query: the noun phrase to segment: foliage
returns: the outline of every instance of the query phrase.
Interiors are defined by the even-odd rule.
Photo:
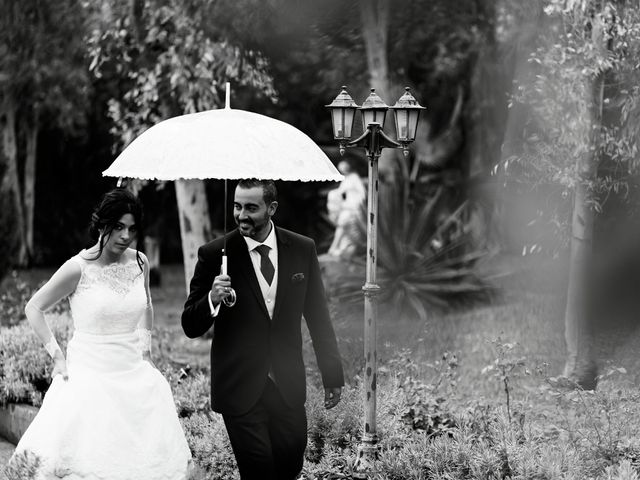
[[[515,354],[515,341],[505,336],[484,351],[486,345],[476,344],[477,349],[439,355],[435,361],[424,361],[416,351],[402,350],[381,361],[378,389],[378,432],[380,439],[379,473],[381,478],[411,480],[430,478],[467,479],[496,479],[510,478],[626,480],[638,475],[640,447],[636,432],[640,426],[640,399],[637,387],[625,384],[626,371],[620,367],[610,367],[600,380],[598,391],[588,392],[565,388],[539,374],[517,376],[531,361]],[[210,412],[208,371],[191,370],[169,362],[158,344],[154,344],[158,364],[171,385],[182,425],[197,467],[194,478],[228,479],[239,478],[221,416]],[[356,379],[344,389],[342,402],[332,410],[323,409],[323,389],[311,381],[308,387],[308,447],[301,479],[353,478],[353,468],[361,432],[363,390],[360,379]],[[515,365],[510,375],[513,420],[509,420],[503,400],[485,392],[480,366],[487,363],[493,365]],[[20,326],[2,330],[2,340],[7,331],[16,330],[11,342],[21,341]],[[479,315],[464,323],[483,322]],[[23,343],[28,356],[34,346]],[[493,310],[485,314],[493,318],[500,315]],[[499,345],[513,345],[501,353]],[[517,312],[509,310],[509,318],[517,317]],[[22,352],[12,348],[12,356]],[[458,334],[470,336],[458,328]],[[30,478],[24,474],[15,478]]]
[[[477,262],[487,254],[481,250],[474,250],[472,234],[465,225],[464,216],[467,206],[466,202],[448,216],[439,209],[443,186],[431,198],[410,200],[404,187],[381,183],[378,219],[378,251],[377,260],[380,303],[392,309],[398,317],[417,318],[425,322],[429,317],[428,308],[444,309],[490,299],[491,289],[489,282],[481,277],[475,268]],[[365,259],[359,256],[353,259],[354,269],[347,271],[341,278],[333,293],[339,298],[351,302],[360,302],[362,298],[361,287],[364,276]],[[358,220],[359,243],[364,245],[367,226],[366,215],[363,211]]]
[[[46,121],[68,131],[72,131],[83,124],[88,90],[88,79],[85,63],[83,36],[86,30],[87,12],[83,1],[69,0],[53,3],[27,0],[19,2],[2,1],[0,9],[3,13],[0,25],[0,71],[3,75],[0,83],[4,95],[14,97],[20,101],[20,107],[28,122],[32,121],[33,114],[37,121]]]
[[[0,109],[3,148],[0,161],[6,168],[2,173],[3,205],[14,205],[18,245],[17,255],[10,258],[13,265],[26,267],[33,252],[33,232],[37,149],[40,133],[45,127],[55,129],[66,134],[76,134],[85,124],[89,87],[84,55],[85,45],[83,41],[87,16],[84,2],[80,0],[66,0],[54,3],[29,0],[19,2],[5,0],[0,2]],[[0,232],[11,239],[13,232]]]
[[[195,462],[209,476],[205,478],[216,479],[239,479],[235,462],[222,417],[209,411],[200,411],[180,420]]]
[[[11,462],[8,463],[1,472],[3,480],[36,480],[37,476],[42,460],[35,453],[28,451],[23,451],[11,457]]]
[[[555,405],[557,417],[553,426],[559,434],[591,450],[599,463],[608,462],[614,463],[625,458],[636,457],[640,448],[632,432],[635,426],[628,424],[628,417],[635,414],[637,402],[640,398],[639,394],[635,389],[617,388],[600,392],[583,390],[572,385],[568,388],[556,378],[549,378],[548,385],[542,386],[541,391],[545,393]],[[617,378],[624,380],[626,369],[619,367],[609,367],[604,374],[599,376],[599,381],[610,381]]]
[[[516,344],[504,341],[499,337],[492,342],[496,350],[496,357],[493,363],[483,368],[482,373],[492,376],[502,384],[505,393],[507,414],[510,423],[512,419],[511,412],[511,400],[512,384],[522,373],[526,373],[524,357],[519,357],[515,355]]]
[[[197,412],[205,412],[211,409],[210,401],[211,389],[209,372],[201,372],[192,373],[188,370],[182,370],[179,376],[172,375],[164,368],[163,372],[171,384],[179,417],[188,417]],[[187,382],[183,379],[188,376]],[[177,382],[174,380],[178,378]]]
[[[626,475],[637,475],[638,441],[632,436],[637,424],[634,415],[638,413],[637,393],[621,391],[612,385],[600,392],[579,392],[563,389],[554,389],[544,382],[535,382],[526,388],[531,397],[528,403],[517,402],[518,422],[510,421],[500,405],[477,396],[468,402],[454,392],[448,399],[449,406],[455,413],[456,424],[445,435],[429,436],[422,431],[407,428],[397,415],[405,404],[406,398],[391,377],[384,376],[378,391],[380,450],[378,469],[382,478],[400,479],[448,478],[453,479],[480,478],[494,479],[511,478],[572,478],[634,478]],[[313,448],[319,444],[310,442],[311,458],[307,457],[302,478],[351,478],[357,434],[349,443],[324,444],[321,455]],[[346,390],[344,401],[333,414],[331,425],[341,425],[342,409],[349,415],[357,414],[360,394]],[[326,428],[327,424],[317,421],[317,413],[310,405],[310,432],[322,425]],[[402,366],[392,372],[402,376]],[[574,401],[582,395],[585,401]]]
[[[0,339],[0,404],[13,403],[27,403],[37,406],[41,404],[43,396],[51,382],[50,373],[53,367],[52,361],[48,354],[28,323],[23,322],[12,327],[0,327],[1,334]],[[51,315],[47,320],[59,344],[64,352],[72,331],[72,325],[68,315]]]
[[[25,280],[23,276],[17,270],[12,270],[10,275],[2,282],[3,292],[0,296],[0,326],[12,326],[26,319],[24,312],[24,308],[27,302],[42,285],[42,284],[33,287],[29,281]],[[47,312],[55,314],[60,314],[67,310],[68,306],[67,302],[59,302]]]
[[[233,44],[220,35],[208,14],[209,0],[192,1],[187,9],[180,1],[147,0],[140,3],[140,11],[126,10],[128,4],[112,0],[111,5],[114,15],[124,9],[127,14],[113,18],[94,29],[89,42],[90,69],[96,77],[116,83],[109,105],[109,114],[114,123],[112,133],[120,142],[119,147],[127,144],[148,127],[172,116],[206,110],[221,106],[220,93],[225,81],[234,81],[241,85],[252,87],[256,92],[275,98],[265,59],[259,52],[244,49],[241,44]]]
[[[405,407],[400,411],[402,421],[416,431],[422,432],[429,437],[433,437],[448,433],[456,427],[455,419],[446,409],[447,398],[455,393],[457,382],[456,368],[458,364],[456,355],[446,351],[440,360],[423,365],[433,372],[430,381],[424,380],[425,372],[421,371],[422,367],[415,362],[411,353],[408,349],[404,349],[389,361],[388,370],[396,373],[397,390],[404,398]]]
[[[494,176],[504,176],[507,180],[525,185],[530,189],[551,192],[555,202],[549,202],[550,211],[539,211],[535,221],[552,225],[562,241],[546,248],[563,249],[568,245],[571,209],[568,205],[578,184],[586,185],[590,194],[588,204],[596,213],[601,213],[605,202],[612,195],[627,199],[635,181],[632,177],[638,172],[638,123],[640,95],[637,59],[640,52],[640,15],[636,9],[617,2],[549,0],[545,2],[545,22],[538,38],[538,46],[529,58],[531,74],[518,80],[517,89],[510,103],[511,108],[527,108],[528,117],[523,133],[524,141],[519,151],[505,158],[492,172]],[[585,174],[579,162],[587,162],[595,174]],[[536,238],[528,246],[539,251]]]

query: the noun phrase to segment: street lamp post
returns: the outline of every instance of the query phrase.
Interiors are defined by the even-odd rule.
[[[373,89],[361,107],[356,104],[343,86],[341,91],[331,104],[327,106],[331,112],[334,137],[339,143],[341,156],[347,147],[364,147],[368,161],[367,247],[366,254],[366,274],[365,283],[362,288],[364,295],[364,355],[365,361],[364,384],[364,421],[363,432],[355,467],[355,478],[367,479],[376,476],[376,460],[378,456],[378,441],[376,417],[377,364],[377,350],[376,346],[378,306],[377,297],[381,290],[377,282],[377,227],[378,205],[378,160],[383,148],[402,148],[406,158],[409,152],[408,147],[415,139],[420,111],[424,109],[411,94],[408,88],[392,108],[395,114],[397,141],[390,138],[383,131],[384,123],[388,107]],[[364,133],[355,140],[350,140],[355,113],[358,108],[361,112]]]

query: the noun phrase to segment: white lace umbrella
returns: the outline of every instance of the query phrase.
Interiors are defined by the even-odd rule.
[[[229,91],[227,87],[227,105],[224,109],[212,110],[170,118],[151,127],[130,143],[103,174],[104,176],[164,180],[193,179],[236,179],[251,178],[296,181],[341,181],[343,177],[316,143],[298,129],[286,123],[257,113],[229,108]]]

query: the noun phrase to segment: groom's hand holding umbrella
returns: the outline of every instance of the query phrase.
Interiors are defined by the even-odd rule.
[[[231,286],[231,279],[229,275],[221,274],[215,277],[212,285],[210,294],[210,298],[213,304],[218,304],[224,301],[224,299],[230,296],[232,291]]]

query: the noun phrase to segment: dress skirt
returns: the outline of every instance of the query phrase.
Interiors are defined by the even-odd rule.
[[[39,412],[17,446],[15,454],[28,451],[40,457],[42,464],[37,479],[97,480],[182,480],[187,478],[191,455],[178,419],[170,387],[163,375],[149,363],[143,360],[138,347],[138,339],[135,333],[99,335],[76,331],[68,344],[67,353],[68,380],[64,381],[60,375],[56,376],[44,398]]]

